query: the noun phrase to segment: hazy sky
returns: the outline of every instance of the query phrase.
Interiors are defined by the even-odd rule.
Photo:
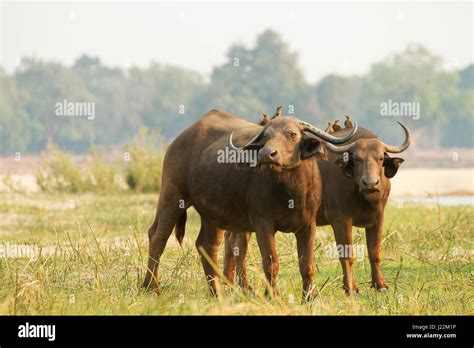
[[[208,77],[214,66],[223,62],[229,45],[233,43],[254,44],[257,34],[268,28],[278,31],[289,44],[291,49],[299,53],[299,64],[311,83],[329,73],[354,74],[366,72],[372,63],[400,51],[409,43],[421,43],[435,53],[444,57],[448,68],[462,68],[473,61],[473,2],[456,3],[452,2],[379,2],[255,3],[231,3],[83,2],[2,2],[1,4],[1,64],[9,71],[13,70],[21,57],[25,55],[71,64],[82,53],[98,56],[105,64],[124,67],[131,65],[146,67],[152,60],[162,63],[168,63],[196,70]]]

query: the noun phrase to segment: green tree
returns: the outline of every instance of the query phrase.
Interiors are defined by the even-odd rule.
[[[474,64],[470,64],[470,65],[463,69],[459,72],[459,87],[461,90],[474,89]]]
[[[443,131],[442,146],[470,147],[474,147],[474,137],[473,133],[474,127],[474,65],[472,64],[459,71],[459,88],[455,94],[444,100],[443,107],[444,111],[449,115],[449,121],[443,125]]]
[[[442,62],[441,58],[432,54],[425,48],[419,45],[410,45],[402,52],[372,66],[371,71],[365,79],[362,88],[360,103],[363,107],[363,111],[367,118],[368,126],[379,130],[380,135],[391,142],[399,138],[399,133],[394,134],[392,125],[395,119],[408,124],[418,135],[418,145],[425,146],[438,146],[441,141],[441,126],[447,122],[448,118],[446,111],[442,106],[444,101],[455,96],[457,89],[457,74],[447,72],[442,69]],[[381,115],[381,104],[390,101],[397,102],[414,102],[420,104],[421,117],[416,120],[412,117],[388,118]]]
[[[206,95],[202,98],[208,103],[208,108],[219,108],[254,121],[260,117],[262,112],[270,113],[274,111],[277,106],[284,106],[286,115],[292,112],[299,116],[305,115],[310,88],[297,64],[297,55],[289,50],[288,44],[284,43],[279,34],[271,30],[267,30],[257,37],[256,47],[248,49],[241,45],[235,45],[230,48],[227,54],[227,61],[222,65],[214,69],[211,78],[211,84]]]
[[[92,139],[93,143],[99,145],[110,145],[119,144],[127,139],[131,139],[140,126],[141,121],[138,115],[132,111],[134,103],[129,98],[129,86],[124,71],[117,68],[110,68],[103,65],[98,58],[84,55],[77,59],[72,68],[72,69],[81,79],[87,90],[93,97],[96,108],[96,118],[88,123],[93,126]]]
[[[342,121],[346,113],[354,117],[360,122],[363,116],[364,115],[360,115],[360,108],[358,104],[361,90],[362,79],[358,77],[344,77],[336,75],[329,75],[321,80],[314,88],[314,92],[317,98],[321,111],[317,121],[323,121],[339,119]]]
[[[28,115],[28,120],[24,125],[28,130],[31,137],[28,147],[28,151],[38,152],[45,148],[47,143],[54,143],[78,151],[82,151],[88,148],[94,129],[91,123],[85,117],[58,117],[55,112],[57,103],[61,103],[65,100],[73,102],[94,102],[93,98],[88,92],[82,80],[73,70],[56,63],[44,62],[40,60],[25,58],[22,62],[21,68],[15,72],[15,79],[18,86],[30,96],[27,103],[26,108]]]
[[[195,72],[177,67],[168,65],[161,65],[156,63],[152,63],[149,68],[143,70],[138,68],[131,69],[128,84],[129,95],[128,99],[134,103],[133,109],[133,113],[138,113],[143,124],[149,128],[154,130],[159,129],[163,135],[169,138],[173,137],[191,123],[194,115],[199,115],[194,105],[194,99],[204,87],[204,82],[202,76]]]
[[[17,86],[15,79],[7,75],[0,67],[0,134],[1,146],[0,153],[10,155],[17,152],[24,153],[28,147],[32,134],[31,129],[25,126],[28,124],[28,114],[26,108],[29,96],[27,92]]]
[[[119,147],[133,139],[142,125],[159,132],[169,141],[202,114],[210,109],[217,108],[240,116],[254,122],[260,119],[262,111],[271,114],[277,106],[283,106],[285,114],[293,114],[323,127],[328,120],[341,119],[347,112],[362,125],[377,131],[382,139],[389,142],[400,140],[400,131],[394,131],[395,120],[402,120],[415,132],[417,146],[473,146],[472,129],[474,125],[474,64],[470,65],[458,72],[443,70],[441,58],[419,45],[410,45],[403,51],[372,65],[368,74],[358,77],[329,75],[313,86],[307,83],[299,66],[297,56],[276,32],[267,30],[258,35],[255,45],[249,48],[237,43],[229,47],[225,63],[214,68],[208,83],[196,72],[178,67],[153,63],[145,69],[134,67],[125,70],[104,66],[99,58],[85,55],[78,58],[71,68],[57,63],[28,58],[23,59],[21,67],[11,76],[0,70],[0,134],[2,141],[2,153],[30,151],[36,153],[44,150],[48,141],[70,151],[84,152],[92,145]],[[90,120],[85,117],[57,117],[54,107],[65,100],[72,102],[95,102],[96,119]],[[417,120],[409,117],[390,118],[381,116],[381,104],[390,101],[397,102],[414,102],[420,104],[421,117]]]

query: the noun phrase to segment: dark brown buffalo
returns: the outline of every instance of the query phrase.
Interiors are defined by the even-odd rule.
[[[366,231],[367,248],[372,272],[372,286],[381,291],[388,289],[380,269],[380,256],[384,211],[390,191],[390,179],[396,174],[399,167],[404,160],[400,158],[392,158],[387,154],[401,152],[407,149],[411,141],[410,133],[407,128],[400,123],[405,133],[405,142],[400,146],[388,146],[378,139],[374,133],[366,129],[360,128],[354,136],[351,143],[336,148],[327,143],[327,147],[334,153],[329,153],[329,161],[318,161],[319,168],[323,185],[323,197],[316,221],[318,226],[331,225],[335,235],[336,243],[340,252],[339,258],[342,266],[344,289],[349,293],[358,291],[353,275],[352,269],[354,261],[354,256],[352,244],[352,226],[364,227]],[[235,234],[226,230],[225,241],[224,275],[233,282],[235,266],[239,284],[245,288],[250,288],[246,276],[245,259],[250,234]],[[338,136],[345,136],[351,129],[344,129],[332,134]]]
[[[217,294],[219,287],[218,273],[215,268],[217,261],[217,251],[225,228],[237,232],[256,231],[257,239],[261,254],[264,271],[272,290],[276,290],[276,279],[278,271],[278,257],[276,253],[274,235],[277,230],[296,234],[304,294],[311,297],[313,288],[313,270],[312,255],[316,216],[321,200],[321,182],[316,157],[326,157],[325,147],[320,139],[334,143],[342,143],[350,138],[354,132],[339,139],[293,117],[275,117],[262,127],[220,111],[212,110],[180,134],[170,145],[166,153],[163,166],[162,186],[155,219],[149,230],[149,253],[148,270],[144,282],[145,287],[154,289],[158,287],[157,274],[159,261],[174,225],[179,242],[183,239],[187,208],[193,205],[201,216],[202,224],[196,243],[212,294]],[[217,163],[218,151],[228,147],[235,148],[234,142],[238,144],[247,144],[243,149],[258,151],[258,167],[252,167],[247,164]]]

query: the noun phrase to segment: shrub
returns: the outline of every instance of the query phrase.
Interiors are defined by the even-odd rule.
[[[121,189],[118,179],[119,174],[115,165],[104,163],[99,153],[94,149],[91,150],[91,158],[82,166],[74,162],[71,155],[58,149],[55,145],[49,144],[47,153],[42,155],[42,166],[36,174],[36,181],[42,191],[49,192],[57,192],[76,193],[93,191],[103,193],[109,193],[117,191]]]
[[[116,163],[107,163],[102,156],[93,146],[90,151],[90,155],[83,164],[75,163],[71,155],[62,151],[52,144],[48,145],[47,152],[41,156],[42,162],[41,168],[36,172],[36,181],[43,192],[57,192],[74,193],[89,192],[110,193],[120,191],[126,188],[136,192],[159,192],[161,185],[161,177],[164,154],[163,140],[158,133],[149,133],[147,128],[141,128],[138,139],[126,146],[128,156],[125,167],[121,167]]]
[[[105,194],[120,191],[124,189],[124,187],[120,185],[120,179],[123,175],[116,164],[112,163],[106,163],[100,153],[94,148],[91,151],[91,159],[88,163],[86,167],[87,173],[90,177],[94,191]]]
[[[161,187],[161,178],[164,153],[163,141],[157,132],[150,134],[147,128],[141,128],[140,135],[138,140],[131,144],[127,145],[126,149],[129,155],[129,160],[125,172],[125,180],[130,189],[136,192],[159,192]],[[159,143],[158,147],[154,144]]]
[[[54,144],[49,144],[46,153],[41,155],[42,167],[36,172],[36,181],[42,191],[49,192],[55,191],[72,193],[83,192],[90,189],[91,184],[79,165],[74,164],[72,158],[68,153],[60,151]]]

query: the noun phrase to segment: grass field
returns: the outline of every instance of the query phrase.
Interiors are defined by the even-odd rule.
[[[342,272],[337,258],[330,252],[335,241],[330,228],[318,228],[315,250],[315,262],[318,270],[315,279],[321,295],[312,303],[301,303],[301,282],[297,264],[296,245],[293,234],[277,234],[278,252],[280,256],[279,286],[281,294],[280,298],[269,300],[263,296],[265,285],[255,238],[251,242],[248,263],[249,279],[255,290],[255,295],[246,295],[238,287],[224,286],[224,297],[216,299],[209,295],[194,242],[199,228],[199,218],[193,210],[189,213],[184,246],[179,248],[173,235],[162,258],[160,273],[161,294],[157,295],[144,293],[140,287],[144,275],[148,244],[146,231],[153,219],[157,198],[156,194],[77,195],[0,193],[0,315],[40,315],[111,314],[118,315],[175,314],[179,315],[224,314],[289,314],[364,315],[429,314],[473,314],[474,291],[473,236],[474,207],[470,206],[450,207],[390,204],[387,209],[382,252],[382,270],[391,291],[379,293],[370,288],[370,269],[366,254],[356,260],[355,273],[361,295],[348,297],[342,291]],[[354,229],[356,245],[364,252],[365,236],[363,230]]]

